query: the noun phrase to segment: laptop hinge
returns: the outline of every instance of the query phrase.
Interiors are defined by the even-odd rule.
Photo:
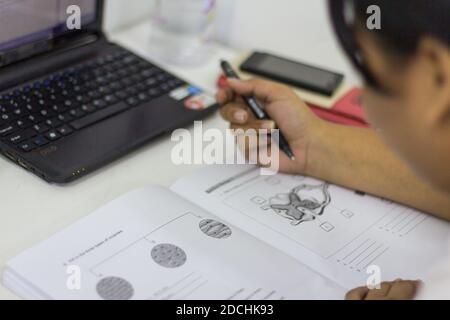
[[[2,53],[0,53],[0,67],[4,67],[15,63],[19,63],[24,60],[37,56],[51,52],[60,52],[73,49],[79,47],[98,41],[100,38],[104,37],[102,33],[88,33],[80,36],[72,37],[68,39],[62,39],[62,41],[55,42],[55,40],[44,40],[27,45],[20,48],[13,49]]]
[[[58,52],[58,53],[73,49],[87,45],[91,44],[103,38],[103,35],[92,33],[75,39],[73,39],[69,42],[65,43],[62,45],[58,45],[54,48],[53,52]]]
[[[75,38],[73,38],[66,42],[57,45],[50,50],[13,63],[0,68],[0,91],[17,85],[25,81],[30,80],[57,69],[62,68],[94,54],[106,39],[102,34],[98,34],[90,33],[90,34]]]

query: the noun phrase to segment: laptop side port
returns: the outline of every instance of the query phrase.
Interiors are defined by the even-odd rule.
[[[17,160],[15,156],[11,153],[7,151],[3,151],[4,156],[11,160],[11,161],[16,162],[17,162]]]
[[[33,169],[25,162],[23,161],[25,160],[19,159],[18,158],[17,162],[20,166],[29,171],[33,171]]]

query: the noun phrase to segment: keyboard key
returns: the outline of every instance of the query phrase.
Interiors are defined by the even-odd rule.
[[[36,135],[35,131],[30,129],[27,130],[13,134],[7,137],[7,142],[14,143],[12,144],[17,144],[25,140],[27,140],[31,138]]]
[[[41,146],[43,146],[49,143],[49,142],[46,138],[42,136],[39,136],[32,140],[32,141],[34,144],[40,147]]]
[[[112,91],[116,90],[120,90],[122,87],[120,83],[118,82],[114,82],[110,84],[109,87],[111,90]]]
[[[96,108],[99,109],[104,108],[108,105],[107,104],[104,100],[100,99],[92,101],[92,105]]]
[[[185,82],[182,82],[184,81],[178,79],[174,79],[174,80],[169,81],[169,85],[173,88],[176,88],[180,86],[185,84]]]
[[[75,129],[78,130],[93,124],[104,119],[114,115],[120,112],[127,110],[128,108],[127,104],[123,102],[118,103],[105,109],[102,109],[96,112],[82,118],[74,121],[69,124]]]
[[[148,100],[149,100],[149,96],[145,93],[141,93],[138,95],[138,99],[143,102],[144,102]]]
[[[70,135],[73,131],[69,126],[65,125],[63,126],[58,128],[57,130],[61,135],[65,136]]]
[[[41,116],[37,114],[32,114],[27,117],[27,121],[28,120],[33,123],[37,123],[42,121],[43,120],[45,119]]]
[[[93,90],[89,92],[88,93],[89,98],[94,99],[102,98],[101,97],[100,91],[99,93],[97,90]]]
[[[122,61],[124,64],[134,64],[132,63],[136,62],[136,57],[130,55],[130,56],[125,57]]]
[[[57,118],[51,118],[53,119],[49,119],[45,121],[45,124],[49,126],[49,127],[53,127],[54,128],[59,126],[63,123]]]
[[[147,78],[151,77],[158,73],[160,71],[156,68],[152,67],[153,68],[148,68],[142,71],[141,70],[141,75]]]
[[[49,130],[50,130],[50,128],[47,124],[43,123],[38,123],[40,124],[36,124],[32,126],[32,130],[33,129],[38,133],[44,133]]]
[[[17,108],[13,110],[13,114],[18,117],[22,116],[25,112],[24,110],[20,108]]]
[[[129,66],[128,71],[130,74],[134,74],[140,71],[139,67],[135,65],[134,65],[130,67]]]
[[[147,87],[144,83],[140,83],[136,85],[136,87],[139,91],[143,91],[147,89]]]
[[[24,142],[20,144],[19,145],[19,149],[20,149],[25,152],[29,152],[35,149],[36,147],[36,146],[33,142],[29,141],[30,142]]]
[[[28,120],[24,119],[20,119],[16,121],[16,124],[19,128],[23,129],[28,128],[31,124]]]
[[[5,136],[12,133],[17,130],[17,129],[18,128],[13,125],[5,125],[1,127],[0,128],[0,136]]]
[[[93,105],[89,104],[86,104],[81,106],[81,110],[86,113],[91,113],[95,111],[96,111],[96,109]]]
[[[115,96],[111,95],[106,95],[108,96],[104,96],[106,97],[104,98],[107,103],[109,104],[113,104],[117,102],[118,100]]]
[[[25,105],[25,109],[29,112],[34,112],[36,109],[34,106],[28,103]]]
[[[77,95],[75,98],[75,100],[79,103],[83,103],[85,100],[85,96],[81,95]]]
[[[127,101],[128,104],[133,107],[138,105],[142,102],[140,100],[134,97],[130,97],[132,98],[128,98]]]
[[[162,84],[160,87],[161,90],[165,93],[166,93],[171,90],[170,86],[167,84]]]
[[[0,119],[4,121],[5,122],[9,122],[13,120],[15,118],[11,115],[7,114],[2,114],[0,117]]]
[[[65,100],[64,102],[64,106],[68,108],[69,108],[73,107],[73,103],[74,104],[71,100]]]
[[[121,81],[121,82],[123,86],[124,87],[128,87],[134,84],[134,83],[130,78],[126,78],[122,80]]]
[[[80,109],[82,108],[76,108],[78,109],[73,109],[69,110],[68,114],[74,118],[78,118],[83,116],[86,114]]]
[[[51,110],[57,114],[58,114],[67,110],[67,108],[62,106],[63,105],[58,105],[56,104],[51,107]]]
[[[42,117],[46,118],[44,117],[49,117],[53,115],[53,112],[47,109],[43,109],[39,111],[39,113]]]
[[[133,80],[133,83],[137,83],[143,80],[139,75],[134,75],[130,78],[132,82]]]
[[[160,89],[156,88],[151,88],[153,89],[148,90],[148,95],[149,93],[150,97],[155,98],[160,96],[161,94],[162,96],[162,91]]]
[[[165,82],[167,79],[168,81],[169,75],[165,73],[162,73],[160,74],[156,77],[159,82]]]
[[[62,122],[66,123],[71,121],[73,120],[73,116],[72,116],[68,113],[63,113],[65,114],[60,114],[58,115],[58,119]]]
[[[45,134],[45,137],[51,141],[53,141],[57,140],[62,137],[61,136],[57,131],[50,131]]]
[[[136,89],[138,88],[130,87],[126,89],[126,93],[127,91],[128,95],[133,96],[137,94],[138,94],[139,91]]]

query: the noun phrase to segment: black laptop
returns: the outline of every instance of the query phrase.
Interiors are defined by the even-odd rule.
[[[212,113],[217,109],[217,105],[203,96],[201,90],[192,86],[154,64],[107,40],[102,30],[103,0],[58,0],[28,1],[6,1],[0,3],[0,151],[8,159],[49,182],[63,184],[81,177],[144,145],[154,138],[191,123]],[[81,7],[81,29],[69,30],[66,11],[69,4]]]

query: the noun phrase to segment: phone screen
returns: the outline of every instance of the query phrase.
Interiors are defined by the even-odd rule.
[[[288,83],[296,86],[331,95],[344,77],[340,74],[310,66],[301,63],[270,55],[258,53],[254,55],[255,59],[250,58],[247,67],[248,71],[263,75],[270,78]]]

